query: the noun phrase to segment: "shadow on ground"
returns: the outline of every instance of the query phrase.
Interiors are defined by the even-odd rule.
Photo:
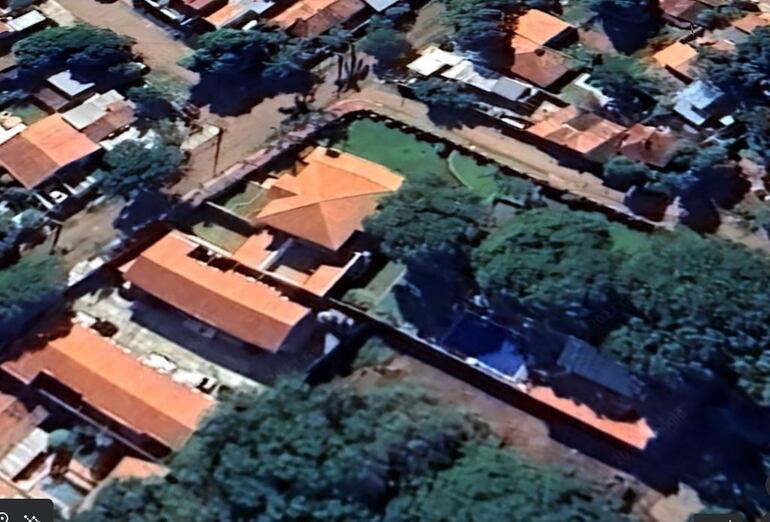
[[[312,77],[305,72],[297,72],[284,77],[265,77],[257,73],[252,76],[247,74],[231,75],[202,73],[198,84],[191,89],[190,101],[200,107],[209,106],[211,112],[220,116],[235,116],[247,113],[256,105],[264,100],[282,94],[296,93],[301,94],[310,92],[314,84]]]

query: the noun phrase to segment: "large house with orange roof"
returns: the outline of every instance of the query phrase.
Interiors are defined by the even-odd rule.
[[[337,250],[345,244],[355,232],[362,229],[364,219],[375,211],[379,198],[397,191],[403,181],[402,177],[383,166],[350,154],[318,147],[304,159],[305,167],[296,175],[285,173],[271,184],[267,193],[268,201],[253,218],[252,225],[265,225],[330,250]]]
[[[144,478],[165,473],[165,469],[158,461],[185,444],[215,403],[213,399],[146,366],[118,346],[94,331],[78,325],[54,321],[45,332],[18,342],[0,361],[0,489],[6,497],[49,498],[64,517],[69,517],[77,510],[90,503],[103,485],[116,478]],[[55,436],[77,445],[73,452],[63,456],[53,442]]]
[[[66,122],[59,114],[53,114],[32,124],[0,145],[0,165],[14,178],[26,188],[31,189],[39,186],[64,169],[83,162],[100,149],[99,145],[95,143],[85,134],[77,130]]]
[[[245,343],[273,352],[298,344],[310,333],[312,321],[310,309],[291,300],[275,288],[244,271],[235,260],[213,251],[196,239],[174,230],[149,247],[122,268],[125,280],[135,287],[201,322]]]
[[[214,404],[213,399],[179,384],[147,367],[95,332],[74,324],[67,332],[56,332],[37,340],[36,345],[21,343],[0,365],[0,373],[15,380],[19,385],[37,394],[44,403],[50,403],[87,417],[93,422],[109,430],[117,437],[149,455],[162,456],[181,447],[196,429],[199,423]]]

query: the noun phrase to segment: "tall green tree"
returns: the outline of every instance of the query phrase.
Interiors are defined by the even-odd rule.
[[[74,522],[97,522],[119,520],[146,522],[194,520],[198,522],[231,522],[251,520],[266,522],[353,522],[431,520],[449,520],[436,517],[441,512],[457,522],[498,522],[500,514],[514,515],[511,510],[521,508],[528,512],[552,512],[577,521],[623,520],[605,495],[591,486],[564,477],[564,472],[537,468],[494,444],[478,446],[489,438],[487,428],[453,408],[441,406],[415,386],[388,385],[359,391],[345,384],[326,384],[312,389],[297,383],[283,383],[256,396],[250,394],[228,399],[194,437],[170,462],[170,473],[163,479],[146,482],[130,481],[111,484],[99,495],[92,509],[74,517]],[[468,506],[451,514],[449,508],[475,493],[480,509],[473,513]],[[439,508],[442,497],[454,499],[452,504]],[[439,509],[431,519],[427,507]],[[500,509],[494,509],[494,498],[500,502]],[[419,506],[424,498],[430,506]]]
[[[17,63],[23,72],[34,74],[45,74],[54,71],[69,68],[79,71],[87,70],[102,73],[126,63],[132,59],[131,47],[133,40],[109,30],[85,24],[79,24],[71,26],[51,27],[34,33],[15,43],[12,48]]]
[[[107,168],[98,172],[101,178],[100,189],[103,193],[109,196],[119,196],[127,199],[132,199],[141,192],[157,190],[167,184],[177,172],[184,156],[176,146],[166,145],[160,142],[148,144],[132,140],[127,140],[119,143],[116,147],[105,154],[103,160]]]
[[[757,27],[746,40],[738,43],[734,52],[707,51],[702,54],[706,78],[730,96],[735,103],[743,104],[750,110],[757,103],[764,105],[770,104],[770,44],[770,27]]]
[[[763,404],[770,404],[770,353],[765,349],[770,343],[770,309],[762,304],[770,301],[770,263],[753,252],[712,237],[703,237],[686,230],[645,234],[608,221],[601,215],[550,209],[525,210],[486,239],[473,253],[472,261],[480,286],[488,296],[506,295],[535,310],[549,310],[582,306],[588,294],[603,295],[621,309],[626,319],[600,341],[601,348],[629,365],[642,375],[669,374],[689,366],[706,367],[713,365],[731,368],[738,376],[738,385]]]
[[[0,270],[0,342],[6,342],[11,340],[13,335],[20,334],[19,328],[34,313],[38,311],[40,307],[57,294],[64,287],[65,275],[57,258],[49,256],[33,255],[28,255],[9,267]]]
[[[378,212],[365,221],[364,226],[367,232],[382,239],[382,248],[387,255],[397,259],[404,259],[434,252],[462,253],[467,251],[479,235],[480,228],[488,216],[488,210],[467,188],[448,186],[437,177],[423,180],[408,180],[397,193],[382,200]]]
[[[606,108],[614,115],[615,119],[632,121],[636,121],[643,116],[654,104],[654,97],[660,93],[657,82],[647,75],[641,63],[635,58],[618,55],[605,55],[601,63],[592,68],[589,83],[601,89],[603,93],[611,99]]]

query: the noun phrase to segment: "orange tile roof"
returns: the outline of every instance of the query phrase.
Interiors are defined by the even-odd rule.
[[[689,45],[680,42],[676,42],[654,54],[653,57],[659,65],[669,68],[689,78],[689,70],[691,65],[698,55],[697,51]]]
[[[309,309],[289,300],[276,289],[231,270],[225,271],[205,264],[189,256],[199,245],[180,232],[171,232],[146,250],[125,267],[124,277],[133,284],[159,299],[194,317],[239,339],[271,351],[277,351],[297,324],[310,313]]]
[[[198,425],[202,417],[214,403],[212,399],[187,388],[143,365],[95,332],[74,324],[67,334],[50,340],[41,348],[29,348],[16,358],[2,363],[1,369],[28,385],[34,385],[35,378],[42,374],[48,375],[80,395],[82,400],[106,416],[138,433],[148,435],[172,449],[181,447]]]
[[[54,114],[34,123],[0,146],[0,162],[25,188],[33,188],[53,175],[61,168],[86,157],[98,150],[99,146],[82,133],[67,124],[59,114]]]
[[[682,141],[680,137],[668,130],[660,130],[654,127],[640,124],[635,124],[626,131],[622,140],[619,145],[619,152],[631,159],[662,168],[670,162]]]
[[[279,251],[286,243],[275,246],[273,235],[267,230],[262,230],[257,234],[250,236],[232,255],[232,259],[243,265],[278,277],[293,285],[319,296],[324,296],[344,274],[345,266],[329,265],[320,262],[315,266],[307,267],[306,271],[297,271],[283,265]],[[273,260],[265,266],[262,265],[273,255]],[[292,249],[291,244],[287,248]]]
[[[562,412],[582,423],[598,430],[621,442],[637,448],[643,450],[652,438],[656,435],[644,418],[634,422],[627,422],[615,421],[598,416],[592,409],[585,405],[580,405],[569,399],[557,396],[550,387],[534,386],[527,391],[528,395],[536,400]]]
[[[299,0],[287,9],[272,18],[273,22],[285,29],[292,28],[292,32],[295,36],[310,37],[316,37],[331,28],[346,21],[366,8],[366,4],[359,0]]]
[[[770,25],[770,13],[751,13],[732,22],[731,25],[746,33],[751,33],[758,27],[762,27]]]
[[[246,11],[245,7],[240,3],[231,1],[226,5],[222,7],[213,13],[204,18],[215,27],[220,27],[233,21],[237,17]]]
[[[511,41],[511,46],[514,51],[513,64],[510,69],[512,73],[540,87],[547,88],[565,76],[570,70],[567,60],[558,53],[551,51],[528,39],[520,36],[514,36]]]
[[[340,248],[356,230],[360,230],[364,219],[376,209],[378,199],[382,196],[396,191],[404,179],[383,166],[347,153],[339,153],[336,157],[328,156],[326,148],[318,147],[305,160],[307,166],[296,176],[286,174],[280,177],[267,194],[271,199],[255,217],[255,223],[265,224],[287,233],[333,250]]]
[[[559,110],[527,129],[529,133],[573,150],[582,154],[587,154],[595,150],[621,135],[626,129],[621,126],[604,119],[590,112],[584,112],[571,105]]]
[[[514,32],[518,35],[528,39],[540,45],[546,45],[559,37],[568,31],[574,30],[575,27],[557,17],[537,9],[530,9],[523,14],[517,17],[514,23]]]

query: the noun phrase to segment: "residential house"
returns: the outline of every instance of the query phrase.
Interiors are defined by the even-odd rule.
[[[97,143],[109,137],[135,122],[137,118],[133,102],[127,100],[114,89],[105,93],[95,94],[79,105],[62,114],[63,119],[79,131],[83,132],[88,138]]]
[[[564,21],[557,17],[537,9],[529,9],[524,13],[516,17],[513,24],[513,31],[520,37],[524,38],[541,46],[546,46],[554,48],[560,48],[570,44],[577,40],[578,34],[576,27]]]
[[[266,225],[329,250],[337,250],[345,244],[355,232],[362,229],[364,219],[375,210],[379,199],[398,190],[403,181],[402,177],[383,166],[355,156],[321,147],[317,148],[304,159],[305,166],[297,175],[285,174],[270,184],[266,197],[268,201],[251,220],[253,225]]]
[[[314,38],[334,27],[341,27],[353,21],[367,10],[367,4],[360,0],[298,0],[280,13],[272,17],[271,21],[297,37]]]
[[[571,71],[571,67],[568,58],[537,43],[521,36],[515,35],[511,40],[510,45],[514,52],[513,63],[510,69],[511,73],[520,78],[539,87],[546,89],[556,87],[565,81]]]
[[[577,40],[578,34],[576,27],[554,16],[537,9],[530,9],[515,18],[513,26],[514,35],[510,44],[514,52],[513,63],[510,70],[515,75],[542,88],[549,88],[560,82],[571,70],[568,58],[548,48],[557,49],[563,47]]]
[[[38,397],[41,403],[63,408],[79,417],[85,417],[93,424],[105,428],[116,438],[149,455],[163,456],[182,447],[214,403],[211,398],[177,383],[149,368],[97,333],[78,325],[72,325],[67,331],[53,333],[30,342],[19,343],[0,365],[1,374],[13,379],[27,391]]]
[[[283,282],[318,296],[326,295],[334,286],[359,260],[362,254],[356,251],[351,253],[346,250],[331,252],[295,239],[267,229],[262,230],[248,237],[245,242],[235,249],[231,255],[232,259],[243,266],[268,275]]]
[[[697,80],[678,93],[675,98],[674,111],[691,124],[697,126],[702,126],[715,120],[723,115],[725,108],[725,95],[720,89],[713,85],[701,80]],[[723,119],[721,123],[730,123]]]
[[[691,82],[695,77],[693,69],[698,57],[698,53],[695,48],[685,43],[679,42],[675,42],[653,55],[655,62],[679,79],[687,83]]]
[[[290,300],[279,291],[242,270],[235,260],[215,252],[193,238],[174,230],[152,245],[122,268],[125,280],[133,286],[203,323],[238,340],[271,352],[300,349],[303,342],[311,332],[312,320],[310,309]]]
[[[277,4],[275,0],[230,0],[227,4],[205,17],[206,22],[207,22],[216,29],[231,27],[239,27],[258,18],[266,13]]]
[[[613,155],[623,138],[626,128],[605,119],[593,113],[584,111],[574,106],[570,105],[562,108],[550,108],[533,117],[534,124],[525,130],[531,135],[542,139],[563,149],[579,155],[593,161],[603,161]]]
[[[444,78],[456,81],[473,88],[481,97],[496,105],[510,105],[514,106],[518,103],[526,101],[534,92],[532,86],[511,78],[503,76],[476,64],[460,55],[445,51],[435,46],[431,45],[422,50],[419,57],[406,66],[412,71],[422,76],[431,76],[438,73]]]
[[[34,123],[0,145],[0,164],[18,181],[26,188],[30,189],[38,187],[64,169],[87,161],[100,147],[85,135],[71,126],[58,114],[53,114]]]
[[[633,160],[641,162],[663,169],[672,159],[683,143],[683,138],[673,132],[668,128],[662,129],[637,123],[628,129],[624,134],[618,148],[619,153]]]
[[[46,81],[50,88],[57,92],[73,103],[76,103],[90,95],[94,88],[95,84],[91,82],[83,82],[75,78],[70,70],[66,70],[48,77]]]

